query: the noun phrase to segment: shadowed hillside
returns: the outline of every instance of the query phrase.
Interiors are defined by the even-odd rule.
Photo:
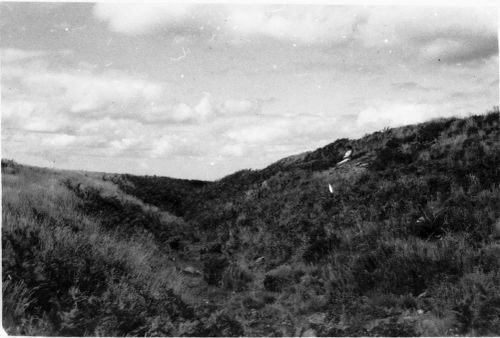
[[[8,333],[17,335],[198,336],[400,336],[499,335],[500,329],[500,116],[497,107],[493,112],[464,119],[451,118],[376,132],[357,140],[341,139],[319,149],[279,161],[262,170],[243,170],[214,182],[43,169],[2,160],[2,232],[3,326]],[[354,149],[349,161],[338,166],[348,148]]]

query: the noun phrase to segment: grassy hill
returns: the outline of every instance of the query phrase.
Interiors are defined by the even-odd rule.
[[[262,170],[244,170],[212,182],[153,177],[54,170],[26,166],[2,160],[2,235],[3,325],[7,332],[18,335],[197,336],[292,336],[312,335],[335,336],[498,335],[500,331],[500,116],[497,110],[465,119],[451,118],[377,132],[356,140],[342,139],[317,150],[283,159]],[[338,166],[348,146],[354,150],[351,160]]]

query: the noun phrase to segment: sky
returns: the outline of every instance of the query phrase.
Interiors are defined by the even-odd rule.
[[[103,3],[23,3],[1,2],[0,7],[1,90],[1,157],[38,166],[195,179],[214,180],[241,169],[260,169],[284,157],[315,149],[343,137],[354,138],[385,128],[421,122],[434,118],[484,113],[499,103],[498,9],[487,7],[467,7],[353,6],[328,4],[302,5],[175,3],[125,4]]]

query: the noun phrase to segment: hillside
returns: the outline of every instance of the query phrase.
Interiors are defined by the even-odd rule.
[[[500,115],[497,108],[489,113],[461,119],[450,118],[376,132],[357,140],[341,139],[316,150],[283,159],[261,170],[243,170],[213,182],[141,176],[55,170],[32,167],[2,159],[2,234],[3,326],[9,334],[23,335],[190,336],[398,336],[500,335]],[[350,160],[338,166],[348,148],[354,149]]]

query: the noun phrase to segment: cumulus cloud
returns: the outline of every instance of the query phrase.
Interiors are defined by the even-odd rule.
[[[262,106],[262,102],[258,100],[238,99],[230,99],[223,101],[216,101],[210,93],[205,92],[197,103],[191,106],[185,103],[179,103],[174,106],[172,111],[169,115],[168,119],[173,122],[180,123],[209,123],[219,117],[227,117],[242,116],[252,114],[258,114],[261,110]]]
[[[425,59],[438,60],[449,63],[456,62],[465,62],[485,58],[498,53],[497,24],[497,11],[493,8],[469,8],[465,7],[459,8],[441,7],[437,8],[427,7],[381,7],[372,9],[357,33],[357,38],[368,47],[376,47],[384,45],[391,46],[399,45],[409,49],[414,49],[416,53]]]
[[[177,121],[168,84],[135,77],[122,72],[112,72],[100,73],[87,70],[52,70],[39,60],[46,54],[28,50],[16,52],[17,60],[24,56],[34,59],[26,64],[12,63],[3,65],[2,74],[2,132],[8,136],[2,147],[10,151],[19,150],[48,155],[55,152],[59,154],[80,154],[109,156],[140,155],[153,147],[152,140],[161,136],[162,125]],[[159,126],[155,128],[148,127],[146,123],[155,123]]]
[[[58,134],[43,139],[42,142],[46,145],[59,148],[66,147],[76,142],[77,137],[74,135],[62,134]]]
[[[236,33],[247,35],[260,35],[274,38],[292,40],[305,43],[332,42],[341,42],[351,35],[356,26],[363,18],[364,14],[356,7],[299,5],[275,6],[263,6],[235,6],[229,10],[227,18],[227,28]]]
[[[443,116],[443,111],[437,109],[436,105],[431,105],[419,103],[403,102],[386,102],[384,103],[379,103],[362,110],[358,115],[356,121],[356,128],[361,131],[366,132],[372,132],[387,127],[395,127],[410,124],[420,123],[436,117]]]
[[[36,50],[28,51],[19,49],[11,48],[6,48],[1,50],[1,54],[0,55],[2,63],[7,63],[16,62],[29,59],[37,58],[41,56],[43,56],[47,54],[47,52],[41,51],[34,51]]]
[[[233,99],[229,99],[222,103],[220,109],[220,113],[224,115],[241,115],[254,113],[258,113],[261,105],[256,102],[247,99],[237,100]]]
[[[193,27],[199,27],[211,23],[207,27],[218,31],[223,27],[225,34],[251,36],[258,35],[281,39],[290,39],[307,43],[342,41],[351,34],[356,24],[363,18],[359,11],[356,7],[336,6],[284,5],[286,6],[268,5],[217,5],[218,11],[212,11],[202,4],[197,6],[190,4],[183,5],[177,4],[142,4],[138,5],[124,4],[100,3],[94,6],[94,13],[97,18],[107,22],[112,30],[127,34],[140,34],[150,32],[159,26],[174,27],[179,30],[193,31]]]
[[[290,122],[285,119],[281,120],[277,120],[265,121],[265,123],[257,123],[253,125],[239,127],[231,130],[226,133],[226,136],[234,141],[253,144],[271,142],[278,139],[289,136],[291,132],[289,128]]]
[[[94,13],[96,17],[109,23],[111,29],[115,31],[131,34],[143,33],[160,26],[165,26],[177,24],[190,17],[191,4],[172,3],[166,4],[154,3],[146,4],[131,4],[97,3],[94,8]]]
[[[14,48],[2,48],[0,52],[0,59],[3,64],[20,63],[52,55],[65,56],[71,55],[73,52],[70,50],[45,51],[39,50],[26,50]]]
[[[237,117],[244,117],[260,111],[262,104],[260,100],[239,99],[216,100],[209,92],[201,93],[199,100],[190,103],[178,102],[170,95],[169,84],[135,77],[122,72],[98,72],[90,69],[70,70],[52,70],[35,58],[43,58],[44,54],[27,51],[17,54],[33,57],[33,61],[26,64],[11,64],[4,66],[2,84],[6,89],[2,91],[2,115],[3,149],[11,153],[18,151],[62,159],[61,155],[90,156],[162,158],[176,156],[198,157],[213,154],[228,156],[242,156],[247,149],[237,144],[226,146],[227,138],[222,138],[214,130],[223,125],[226,131],[230,128],[239,128],[245,121],[238,121]]]
[[[264,114],[259,116],[249,115],[230,118],[229,120],[221,120],[217,130],[218,139],[221,143],[218,152],[220,156],[227,157],[256,156],[271,162],[284,156],[314,148],[343,135],[344,131],[339,130],[336,118],[317,115],[298,114],[292,115],[268,115]]]
[[[454,38],[437,38],[424,45],[421,49],[421,54],[423,58],[434,61],[438,60],[447,63],[452,63],[467,62],[477,60],[483,60],[493,55],[498,54],[498,40],[496,36],[491,35],[489,36],[474,36]]]
[[[224,156],[240,157],[244,155],[245,151],[244,146],[243,146],[239,144],[224,144],[221,149],[220,152],[221,155]]]
[[[219,34],[224,33],[229,41],[241,43],[244,36],[250,41],[252,37],[262,37],[311,44],[341,44],[347,41],[357,41],[369,48],[385,46],[401,46],[427,60],[441,59],[444,63],[465,62],[487,58],[498,53],[497,24],[497,13],[495,8],[403,7],[375,7],[326,5],[216,5],[217,11],[204,5],[150,4],[128,5],[102,3],[95,6],[94,12],[97,17],[109,23],[111,30],[128,34],[148,33],[158,26],[173,27],[182,37],[182,32],[191,34],[201,27]]]
[[[209,93],[204,93],[203,97],[198,104],[194,107],[194,111],[198,114],[199,118],[203,121],[205,121],[213,117],[214,113],[214,108],[212,102],[212,95]]]
[[[391,83],[391,87],[396,90],[406,91],[406,90],[427,91],[435,90],[436,88],[421,85],[413,81],[409,81],[405,82],[399,82]]]
[[[26,110],[30,108],[32,113],[47,114],[53,114],[59,112],[70,113],[81,116],[85,115],[89,117],[112,115],[124,117],[129,116],[140,116],[139,112],[149,113],[143,108],[149,106],[151,102],[160,99],[167,90],[164,84],[135,78],[119,74],[98,74],[86,71],[74,71],[62,72],[50,71],[44,68],[28,68],[13,65],[3,69],[7,75],[4,79],[10,90],[28,94],[26,103],[21,107]],[[12,105],[16,110],[14,103],[10,104],[11,98],[6,97],[8,111]],[[9,95],[9,90],[4,93]],[[33,107],[33,101],[37,106]]]
[[[2,70],[3,84],[7,89],[3,91],[3,122],[9,125],[22,126],[26,128],[39,119],[40,128],[43,121],[47,130],[53,131],[58,128],[66,128],[64,121],[72,119],[68,114],[72,114],[75,118],[92,119],[110,117],[117,119],[130,119],[145,123],[199,123],[209,121],[219,112],[210,94],[206,93],[201,97],[200,101],[191,107],[185,103],[176,103],[170,92],[172,87],[166,82],[157,82],[128,75],[121,72],[100,73],[88,70],[70,71],[52,71],[43,66],[37,67],[35,61],[34,66],[14,65],[5,66]]]

